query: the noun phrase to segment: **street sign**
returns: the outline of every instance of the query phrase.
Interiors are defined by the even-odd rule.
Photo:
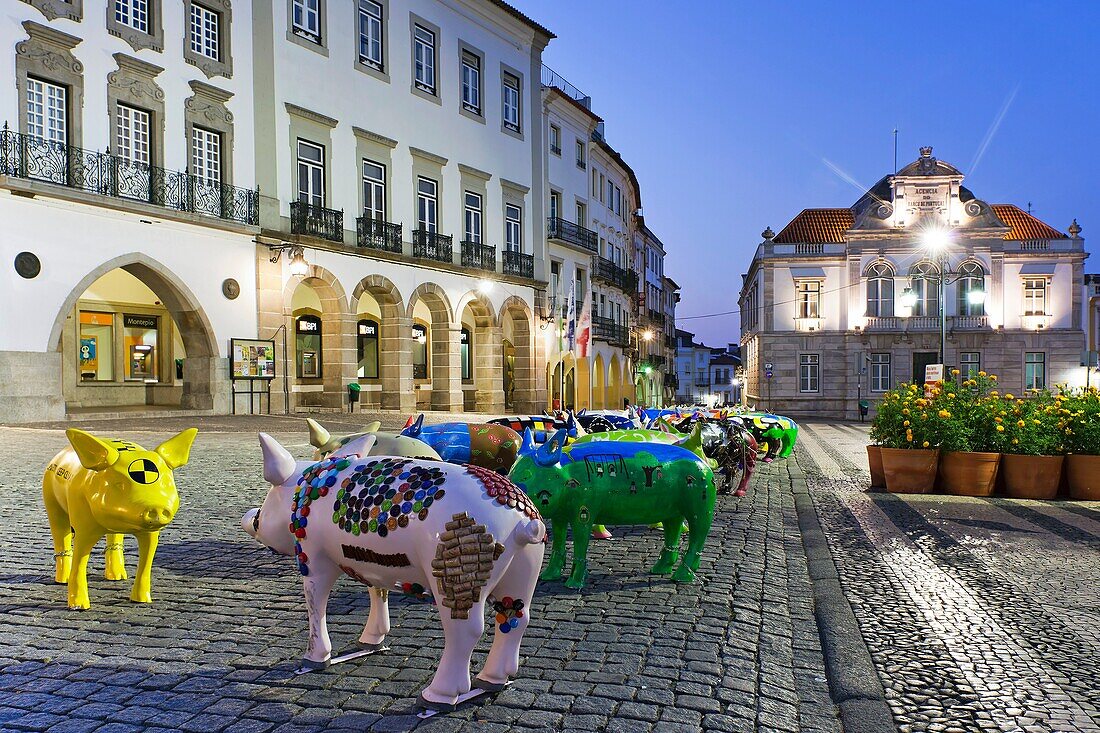
[[[765,372],[765,376],[767,379],[771,379],[773,377],[773,373],[771,369],[766,369]]]
[[[935,383],[943,381],[944,371],[944,364],[927,364],[925,370],[925,383]]]
[[[773,364],[770,362],[768,362],[764,364],[764,369],[767,371],[772,371],[773,369]]]

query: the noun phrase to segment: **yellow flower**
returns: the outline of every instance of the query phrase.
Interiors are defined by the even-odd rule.
[[[1014,445],[1018,445],[1019,443],[1018,439],[1014,438],[1012,440],[1012,444]]]
[[[903,416],[904,415],[908,415],[910,414],[910,410],[908,408],[904,408],[902,411]]]
[[[923,447],[926,448],[928,448],[930,444],[929,441],[924,441],[923,443]]]
[[[948,393],[947,397],[948,396],[950,398],[955,398],[957,394],[953,393]]]
[[[910,422],[909,420],[905,420],[903,424],[903,426],[907,427],[910,426]]]
[[[989,393],[991,397],[997,397],[999,393],[998,391],[994,390]]]
[[[912,434],[908,434],[907,436],[907,440],[908,442],[912,442],[913,440],[913,438]]]
[[[979,371],[978,374],[980,377],[984,377],[988,376],[987,372],[983,371]]]
[[[1019,420],[1017,423],[1017,427],[1021,427],[1021,428],[1025,426],[1025,422],[1023,420]]]
[[[953,369],[951,372],[952,375],[958,375],[960,374],[960,370],[957,369]]]
[[[993,381],[995,382],[998,379],[996,375],[989,375],[989,378]]]
[[[1005,395],[1005,399],[1010,400],[1010,401],[1014,399],[1015,399],[1013,394],[1011,393],[1006,393]]]
[[[998,424],[1002,422],[1002,417],[995,417],[994,419],[997,424],[998,422]]]
[[[1041,423],[1041,421],[1037,419],[1033,419],[1032,422],[1036,425],[1040,425]]]
[[[999,423],[996,427],[996,430],[999,432],[1004,432],[1004,426],[1000,424]]]
[[[945,409],[941,409],[938,414],[939,417],[944,419],[949,418],[951,417],[951,413]]]

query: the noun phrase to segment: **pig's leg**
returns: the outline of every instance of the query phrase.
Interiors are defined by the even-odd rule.
[[[655,574],[666,574],[672,571],[679,557],[679,547],[683,526],[681,517],[677,516],[663,520],[662,525],[664,536],[664,546],[658,560],[649,571]]]
[[[713,520],[713,513],[707,511],[705,506],[700,505],[694,509],[691,515],[687,517],[689,528],[689,541],[688,550],[676,572],[672,575],[672,579],[677,582],[693,582],[695,578],[694,571],[698,569],[701,559],[701,553]]]
[[[519,549],[492,593],[497,602],[502,602],[505,597],[511,598],[513,602],[522,601],[523,607],[514,615],[518,625],[503,633],[499,619],[494,622],[495,629],[494,638],[488,657],[474,684],[480,688],[493,690],[498,689],[517,674],[519,666],[519,653],[523,635],[529,623],[531,602],[543,553],[541,544],[531,544]]]
[[[332,648],[327,628],[327,605],[330,593],[340,572],[336,565],[326,562],[312,562],[309,567],[308,575],[303,576],[303,585],[309,620],[309,638],[306,652],[302,662],[303,667],[321,668],[327,666],[331,656]]]
[[[430,685],[421,692],[421,700],[430,707],[450,706],[455,704],[459,696],[471,689],[470,668],[472,653],[484,630],[485,604],[484,588],[482,598],[469,610],[467,619],[453,618],[450,610],[440,605],[440,612],[445,638],[445,648],[437,670]],[[436,599],[442,599],[437,584],[433,583]]]
[[[51,490],[44,490],[44,499],[48,520],[54,548],[55,572],[55,583],[68,583],[72,562],[72,530],[68,513],[62,508]]]
[[[369,590],[371,604],[368,618],[359,640],[360,646],[373,647],[380,646],[390,630],[390,621],[388,609],[388,589],[377,588],[372,586]]]
[[[90,607],[87,585],[87,566],[90,554],[93,548],[104,535],[104,529],[91,523],[78,523],[73,538],[73,563],[68,580],[68,604],[70,609],[86,609]]]
[[[123,534],[108,534],[106,536],[105,567],[105,578],[108,580],[123,580],[127,579],[127,573],[125,568],[123,550]]]
[[[560,579],[564,569],[567,552],[567,535],[568,525],[563,521],[555,521],[552,525],[552,533],[551,555],[547,567],[538,578],[547,581]]]
[[[566,587],[577,589],[583,588],[588,575],[587,562],[587,552],[591,536],[592,522],[578,522],[572,525],[572,531],[574,547],[573,552],[573,563],[570,576],[565,582]]]
[[[153,561],[159,541],[159,531],[135,533],[139,549],[139,554],[134,583],[131,594],[131,602],[149,603],[152,601],[151,592],[151,570]]]

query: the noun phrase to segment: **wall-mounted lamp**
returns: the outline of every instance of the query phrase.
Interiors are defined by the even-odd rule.
[[[300,246],[287,243],[269,246],[274,253],[269,260],[272,264],[279,262],[282,253],[285,249],[288,254],[288,269],[290,274],[294,276],[306,276],[309,272],[309,265],[304,256],[304,248]]]
[[[917,304],[917,296],[911,287],[906,287],[903,292],[900,298],[900,302],[903,307],[912,308]]]

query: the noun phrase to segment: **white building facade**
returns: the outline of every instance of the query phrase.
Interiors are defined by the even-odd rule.
[[[932,156],[932,148],[922,148],[918,159],[894,175],[885,177],[849,209],[805,209],[777,235],[768,229],[744,278],[740,299],[747,402],[793,416],[858,417],[858,403],[905,381],[923,380],[925,365],[938,363],[967,372],[996,372],[1006,389],[1017,392],[1082,381],[1082,283],[1085,254],[1078,228],[1065,235],[1014,205],[987,204],[963,186],[963,172]],[[944,321],[940,315],[942,281]]]

